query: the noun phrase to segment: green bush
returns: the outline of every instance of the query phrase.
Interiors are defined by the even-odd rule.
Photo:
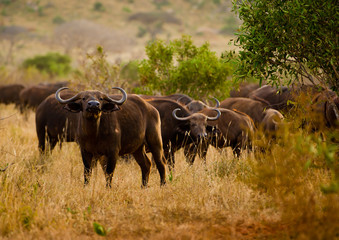
[[[242,62],[237,72],[242,75],[250,75],[258,78],[262,81],[268,81],[278,85],[286,79],[306,79],[315,84],[319,83],[323,85],[327,85],[338,92],[339,87],[338,74],[339,70],[338,39],[339,18],[338,11],[338,2],[331,0],[320,1],[308,0],[292,0],[288,1],[274,0],[245,0],[243,1],[233,1],[234,5],[234,10],[239,14],[242,24],[237,35],[236,43],[241,47],[240,56]]]
[[[53,18],[52,22],[55,24],[61,24],[65,22],[65,21],[62,17],[58,16],[57,16]]]
[[[58,53],[49,53],[45,55],[39,55],[32,58],[27,59],[23,62],[23,66],[24,68],[28,68],[33,67],[37,69],[41,72],[47,73],[52,76],[63,76],[68,74],[71,70],[71,60],[69,56],[60,54]]]
[[[183,36],[181,39],[175,40],[167,44],[160,40],[152,42],[146,46],[146,51],[148,59],[141,62],[139,69],[140,80],[143,87],[136,91],[147,94],[161,93],[165,95],[179,92],[187,94],[195,98],[204,98],[210,95],[221,98],[225,98],[229,92],[231,81],[228,81],[233,71],[233,66],[223,58],[217,56],[215,52],[211,51],[207,42],[200,47],[196,47],[193,43],[190,36]]]
[[[95,2],[93,8],[94,11],[101,11],[101,12],[105,11],[105,9],[104,5],[100,2]]]

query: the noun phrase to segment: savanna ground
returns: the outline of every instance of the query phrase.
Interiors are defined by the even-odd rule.
[[[57,147],[49,157],[40,157],[37,147],[38,143],[35,131],[35,114],[31,111],[27,117],[20,115],[13,105],[1,105],[0,115],[11,117],[1,120],[0,151],[1,155],[0,164],[2,168],[10,164],[6,171],[0,173],[0,235],[2,239],[100,239],[102,234],[111,239],[334,239],[339,237],[339,194],[324,194],[321,190],[321,186],[330,185],[332,171],[326,164],[326,154],[336,158],[332,145],[289,125],[281,133],[278,143],[271,143],[271,151],[256,154],[244,153],[240,159],[234,159],[230,150],[218,151],[210,148],[206,165],[198,158],[192,167],[187,164],[182,151],[177,152],[175,171],[172,175],[167,172],[167,185],[160,188],[160,180],[156,167],[152,167],[148,189],[141,189],[141,170],[134,160],[130,162],[119,161],[116,168],[111,189],[105,188],[104,174],[99,165],[94,171],[89,186],[83,187],[83,166],[78,146],[74,143],[64,143],[62,149]],[[270,145],[264,138],[262,142],[256,144]]]

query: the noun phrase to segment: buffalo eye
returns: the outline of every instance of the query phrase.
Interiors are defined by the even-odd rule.
[[[82,98],[83,101],[85,101],[85,98]]]
[[[104,99],[101,97],[98,99],[102,101]]]

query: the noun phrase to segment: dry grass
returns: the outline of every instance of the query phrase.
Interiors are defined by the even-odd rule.
[[[99,166],[94,172],[89,186],[83,187],[83,166],[77,144],[65,142],[62,149],[57,148],[48,158],[41,158],[38,153],[33,111],[26,120],[18,113],[11,117],[1,121],[0,149],[1,155],[0,164],[1,168],[11,164],[6,171],[0,173],[0,239],[101,239],[94,231],[93,223],[97,222],[108,232],[107,237],[111,239],[291,239],[332,239],[338,236],[338,195],[325,195],[320,190],[320,184],[330,182],[330,172],[325,168],[311,168],[305,170],[301,157],[287,151],[294,151],[291,146],[284,152],[281,146],[274,147],[271,153],[258,155],[256,159],[253,154],[245,154],[238,160],[233,158],[230,151],[209,151],[206,166],[198,158],[193,167],[188,166],[181,151],[176,155],[176,169],[172,181],[168,180],[165,187],[159,187],[159,175],[154,167],[151,173],[149,187],[141,190],[141,171],[134,161],[127,163],[122,161],[117,164],[112,189],[106,189],[103,172]],[[0,105],[0,116],[5,117],[17,112],[12,105],[8,106]],[[275,165],[269,160],[273,158]]]

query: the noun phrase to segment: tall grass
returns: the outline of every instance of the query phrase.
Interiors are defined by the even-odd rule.
[[[116,168],[111,189],[105,188],[105,179],[102,169],[98,166],[94,171],[89,186],[83,187],[83,166],[78,146],[74,143],[64,143],[62,149],[56,148],[50,156],[44,157],[39,156],[35,130],[34,115],[32,111],[27,120],[18,113],[10,118],[1,120],[0,137],[0,168],[10,164],[5,172],[0,172],[0,238],[11,239],[100,239],[99,228],[109,239],[309,239],[333,239],[339,236],[339,198],[337,193],[325,194],[320,190],[322,185],[330,184],[333,180],[330,167],[326,163],[326,155],[316,149],[325,142],[319,142],[301,130],[292,131],[289,126],[282,130],[281,137],[264,153],[245,153],[238,159],[234,159],[232,153],[227,149],[220,151],[209,149],[206,166],[199,158],[191,168],[186,162],[182,150],[176,154],[176,164],[172,179],[163,187],[159,187],[159,176],[155,167],[152,168],[148,189],[141,189],[141,170],[134,160],[130,162],[119,161]],[[0,104],[0,117],[10,116],[17,111],[12,105],[6,106]]]

